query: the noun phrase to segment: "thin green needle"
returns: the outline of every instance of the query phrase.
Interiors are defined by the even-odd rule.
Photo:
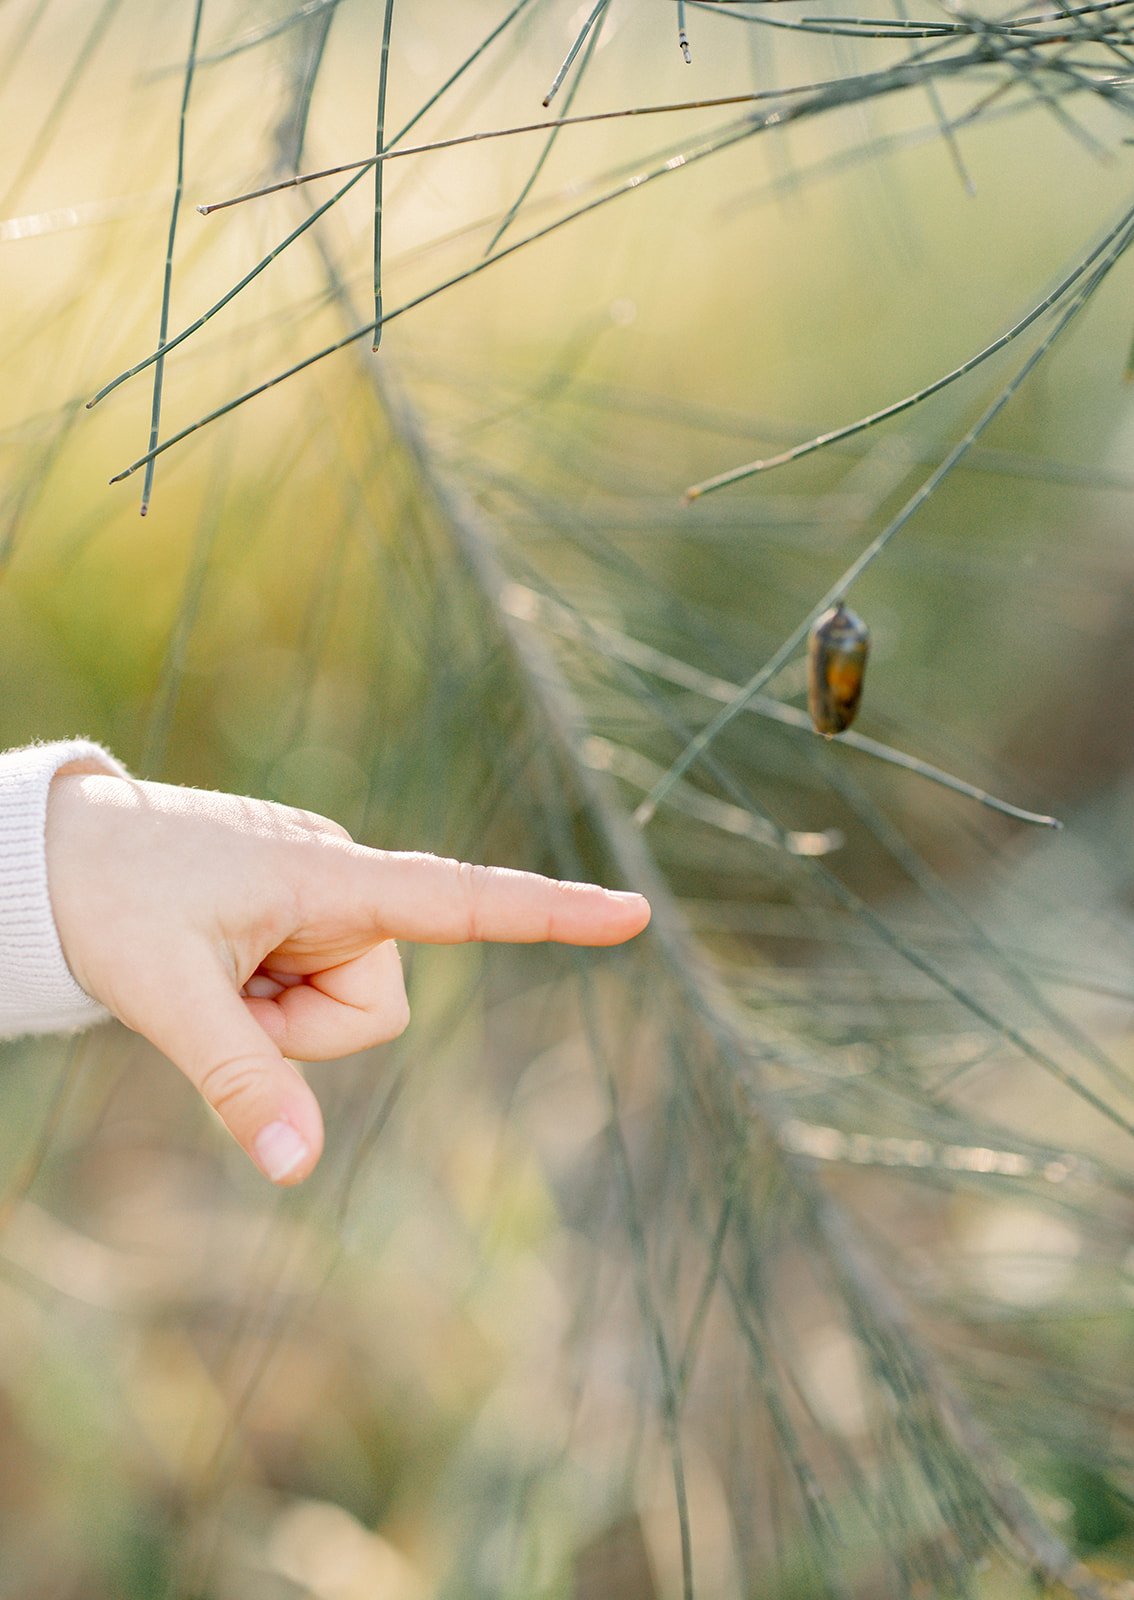
[[[147,515],[152,491],[156,457],[152,454],[159,438],[164,370],[164,347],[167,339],[172,285],[173,259],[184,181],[187,112],[194,76],[204,0],[196,0],[179,116],[176,180],[168,233],[158,340],[158,354],[155,362],[149,446],[150,454],[143,483],[140,510],[142,516]]]
[[[812,624],[830,606],[845,595],[854,581],[867,569],[911,519],[994,420],[1085,305],[1134,239],[1134,206],[1126,212],[1110,250],[1067,305],[1051,329],[975,423],[881,533],[872,541],[736,696],[687,745],[635,813],[635,821],[641,826],[648,824],[669,791],[723,729],[779,671],[806,636]]]
[[[689,42],[686,29],[686,0],[677,0],[677,14],[678,44],[686,64],[691,64],[691,55]]]
[[[592,11],[581,29],[559,69],[542,103],[545,107],[549,106],[562,84],[570,68],[587,37],[609,2],[609,0],[597,0]]]
[[[384,162],[378,159],[375,164],[375,195],[373,245],[375,329],[372,348],[376,353],[381,342],[383,310],[381,280]],[[376,122],[376,157],[381,157],[384,149],[385,112],[390,41],[394,0],[386,0],[382,39]]]

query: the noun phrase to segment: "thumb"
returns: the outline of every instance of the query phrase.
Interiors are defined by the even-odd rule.
[[[156,1045],[196,1087],[246,1153],[272,1182],[290,1185],[304,1180],[315,1167],[323,1147],[323,1123],[318,1101],[304,1079],[257,1024],[220,963],[208,951],[195,968],[180,961],[176,975],[165,973],[158,984],[139,984],[130,1013],[122,1019]]]

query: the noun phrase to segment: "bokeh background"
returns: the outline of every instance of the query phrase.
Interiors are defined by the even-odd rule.
[[[693,62],[678,52],[676,5],[609,0],[551,108],[540,105],[590,6],[403,0],[392,13],[385,100],[386,144],[470,61],[399,143],[418,145],[570,115],[842,83],[845,105],[818,110],[823,91],[588,123],[391,158],[383,175],[383,341],[353,341],[163,451],[143,520],[140,474],[106,485],[148,447],[152,366],[86,410],[85,401],[156,348],[185,92],[183,190],[172,252],[168,334],[180,333],[295,232],[273,261],[163,362],[162,440],[373,320],[373,176],[301,230],[347,174],[200,216],[194,207],[374,151],[384,7],[343,3],[11,0],[0,10],[5,195],[0,203],[0,744],[88,733],[144,776],[262,795],[333,815],[364,840],[641,887],[656,906],[651,933],[623,952],[406,950],[414,1023],[394,1046],[309,1070],[328,1117],[328,1155],[301,1193],[270,1193],[169,1064],[124,1030],[6,1044],[0,1083],[0,1595],[5,1599],[634,1600],[1128,1593],[1134,1567],[1131,945],[1134,656],[1129,263],[1119,261],[997,417],[849,592],[874,634],[860,733],[1066,826],[1031,827],[871,754],[749,710],[733,719],[642,827],[633,812],[665,770],[907,503],[1056,325],[1049,315],[966,378],[895,420],[686,506],[685,487],[869,414],[967,360],[1045,298],[1131,205],[1125,0],[1078,21],[1022,10],[1025,49],[996,9],[928,8],[928,41],[895,9],[824,23],[818,1],[685,7]],[[970,66],[883,92],[873,73],[968,51]],[[802,651],[764,689],[775,708],[804,705]]]

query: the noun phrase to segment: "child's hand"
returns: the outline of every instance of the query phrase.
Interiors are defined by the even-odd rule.
[[[358,845],[334,822],[272,803],[103,775],[63,774],[52,783],[48,811],[47,856],[51,897],[65,958],[82,988],[163,1051],[195,1084],[258,1166],[274,1181],[295,1184],[311,1173],[323,1145],[322,1120],[316,1097],[284,1055],[308,1061],[338,1057],[398,1036],[409,1018],[395,937],[438,944],[478,940],[613,945],[638,934],[650,918],[643,897],[420,855],[387,853]]]

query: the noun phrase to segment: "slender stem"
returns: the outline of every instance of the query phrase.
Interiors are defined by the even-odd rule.
[[[552,128],[524,184],[490,239],[483,253],[486,257],[492,254],[511,225],[537,181],[554,147],[582,85],[602,35],[603,26],[607,13],[604,11],[590,35],[583,58],[565,97],[562,117],[557,120],[559,125]]]
[[[1133,211],[1126,214],[1064,279],[1010,328],[959,366],[904,398],[840,428],[823,433],[772,457],[759,459],[717,475],[687,489],[682,499],[688,504],[714,491],[799,459],[829,445],[837,443],[915,406],[975,369],[1010,343],[1057,303],[1134,219]]]
[[[622,1211],[632,1245],[635,1289],[642,1321],[653,1342],[660,1383],[664,1433],[669,1448],[678,1522],[682,1572],[682,1600],[694,1600],[692,1540],[680,1423],[681,1387],[663,1325],[650,1288],[648,1246],[625,1137],[617,1080],[604,1047],[590,972],[577,952],[574,959],[580,982],[584,1026],[595,1068],[605,1087],[608,1110],[606,1137],[622,1199]]]
[[[303,24],[323,12],[337,8],[343,0],[307,0],[307,2],[285,17],[251,30],[235,39],[227,46],[207,54],[199,54],[196,63],[198,69],[220,64],[276,38],[295,27]],[[159,69],[153,76],[163,76],[171,70],[179,70],[175,67]]]
[[[559,69],[542,103],[545,107],[549,106],[562,84],[573,62],[592,28],[606,8],[610,0],[597,0],[589,16],[581,29]]]
[[[730,703],[740,691],[738,686],[705,672],[603,624],[597,624],[533,590],[517,587],[517,603],[540,613],[541,619],[562,636],[577,640],[584,631],[604,655],[620,659],[648,673],[716,701]],[[1063,828],[1058,818],[1029,811],[999,798],[957,776],[918,758],[864,735],[852,728],[830,741],[851,748],[937,784],[1018,821],[1055,830]],[[809,714],[768,696],[754,695],[745,708],[748,712],[816,738]]]
[[[810,99],[759,117],[751,117],[699,145],[629,179],[447,279],[429,288],[382,317],[384,325],[554,232],[620,198],[773,127],[825,113],[849,103],[846,80],[836,80]],[[374,322],[368,322],[220,406],[159,443],[111,478],[110,483],[120,482],[183,439],[323,359],[376,331]],[[873,93],[879,96],[903,90],[923,80],[923,63],[906,63],[871,76]],[[983,47],[969,56],[951,58],[937,64],[937,71],[950,74],[963,72],[987,58]],[[232,298],[236,291],[231,291],[206,317]],[[131,371],[140,370],[155,358],[153,354]],[[130,373],[122,375],[100,393],[122,382]],[[308,218],[295,232],[311,226]]]
[[[963,188],[967,195],[974,198],[976,193],[975,184],[968,170],[954,129],[946,113],[937,85],[930,79],[926,85],[926,97],[942,138],[946,144]],[[910,21],[906,0],[892,0],[899,18],[904,26]]]
[[[671,979],[717,1051],[723,1082],[719,1091],[727,1104],[720,1120],[731,1127],[729,1108],[742,1101],[746,1120],[767,1132],[780,1152],[790,1147],[785,1121],[761,1074],[751,1071],[751,1040],[745,1021],[691,935],[682,912],[640,833],[611,805],[596,776],[581,762],[577,731],[585,722],[555,660],[535,631],[507,613],[501,602],[508,583],[495,555],[493,532],[482,524],[482,512],[439,474],[415,414],[403,398],[391,395],[379,369],[372,370],[375,384],[451,533],[455,547],[483,596],[486,614],[493,618],[530,696],[571,773],[598,835],[610,852],[621,879],[648,894],[654,913],[650,931]],[[1009,1539],[1044,1577],[1064,1582],[1078,1600],[1104,1600],[1100,1591],[1007,1470],[998,1445],[974,1415],[967,1397],[956,1388],[894,1291],[864,1249],[858,1231],[828,1197],[807,1159],[792,1159],[790,1180],[847,1300],[879,1336],[898,1351],[944,1436],[970,1465]],[[703,1084],[706,1094],[718,1092],[715,1081]]]
[[[331,28],[337,14],[336,8],[324,6],[312,14],[313,24],[293,54],[290,103],[277,124],[274,134],[274,142],[281,162],[297,168],[302,161],[313,98],[325,57]]]
[[[379,162],[445,150],[484,141],[617,120],[753,104],[807,94],[818,95],[845,88],[850,84],[865,85],[865,93],[886,92],[886,87],[875,88],[875,79],[891,77],[891,68],[879,73],[866,74],[856,79],[837,78],[716,97],[626,107],[467,133],[412,146],[389,147],[379,156],[369,156],[306,172],[218,201],[198,205],[197,210],[204,215],[325,178],[367,170]],[[988,59],[985,52],[976,57],[963,58],[963,66],[972,67]],[[930,52],[921,52],[915,65],[923,66]],[[956,69],[948,62],[941,70],[952,71]],[[855,98],[845,94],[846,101]]]
[[[173,259],[184,181],[187,113],[194,75],[204,0],[195,0],[190,43],[184,77],[178,128],[176,179],[168,232],[156,362],[154,372],[149,443],[150,456],[146,467],[139,513],[144,517],[149,509],[155,469],[153,452],[159,436],[164,372],[164,347],[167,339],[172,285]]]
[[[381,341],[383,312],[381,278],[383,203],[383,181],[385,166],[380,158],[384,150],[386,98],[389,56],[394,0],[386,0],[382,38],[376,124],[375,192],[373,242],[374,302],[374,328],[373,351],[377,352]]]
[[[434,285],[385,315],[383,321],[387,324],[452,287],[467,280],[529,245],[547,236],[580,217],[675,170],[671,162],[644,173],[516,241],[438,284]],[[111,478],[110,483],[120,482],[146,465],[152,457],[172,447],[197,430],[208,425],[321,360],[373,333],[375,329],[373,322],[367,322],[201,417],[161,442]],[[756,130],[747,124],[721,141],[713,141],[685,158],[684,164],[713,153],[727,144],[749,137]]]
[[[87,409],[93,408],[125,382],[138,375],[193,335],[238,295],[294,242],[362,180],[367,168],[362,168],[321,205],[311,213],[216,302],[164,344],[102,386],[87,402]]]
[[[683,1344],[675,1380],[679,1403],[684,1400],[694,1368],[701,1334],[720,1274],[725,1243],[732,1218],[736,1196],[735,1177],[726,1189],[709,1253],[709,1262]]]
[[[355,175],[324,203],[309,214],[270,252],[264,257],[213,305],[166,343],[164,349],[166,353],[188,338],[228,304],[298,238],[357,184],[373,161],[371,157],[365,162],[351,164]],[[417,111],[396,137],[399,141],[432,108],[533,0],[518,0],[510,11]],[[158,359],[161,350],[153,352],[105,384],[86,404],[89,410],[122,384],[140,373]],[[271,188],[291,186],[291,180]],[[396,152],[388,151],[383,159]]]
[[[905,526],[990,425],[1081,310],[1134,239],[1131,229],[1134,208],[1126,213],[1125,225],[1104,259],[1078,291],[1050,331],[970,429],[888,525],[856,559],[736,697],[691,740],[634,815],[641,827],[649,822],[671,788],[716,737],[781,668],[808,633],[813,622],[845,593]]]

